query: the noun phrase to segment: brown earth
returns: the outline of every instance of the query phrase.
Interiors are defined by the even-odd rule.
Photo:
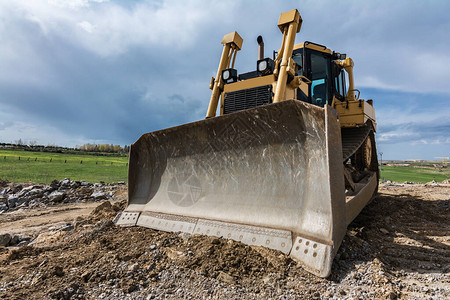
[[[124,206],[125,187],[118,189],[111,202],[105,201],[91,213],[99,203],[60,204],[48,209],[27,209],[0,215],[0,233],[7,231],[17,234],[40,234],[30,246],[0,248],[0,299],[96,299],[211,298],[230,299],[253,298],[305,298],[383,298],[394,299],[399,298],[450,299],[450,185],[387,184],[380,187],[380,193],[351,224],[334,261],[332,275],[326,280],[307,273],[289,257],[277,251],[244,245],[230,240],[194,235],[161,232],[139,227],[117,228],[111,221],[118,209]],[[62,231],[54,224],[65,224],[72,221],[73,227]]]

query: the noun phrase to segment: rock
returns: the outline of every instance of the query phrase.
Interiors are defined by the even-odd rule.
[[[55,191],[51,193],[48,197],[50,201],[55,202],[59,202],[63,200],[66,195],[64,192]]]
[[[20,236],[14,235],[11,239],[9,243],[10,246],[14,246],[18,244],[20,240],[19,237]]]
[[[385,299],[389,299],[394,300],[398,298],[397,294],[394,291],[390,291],[386,293],[383,298]]]
[[[13,192],[14,194],[20,192],[18,191],[22,190],[23,186],[20,184],[16,185],[15,185],[12,190],[12,194]]]
[[[128,270],[132,272],[134,272],[138,270],[139,269],[139,265],[140,264],[136,263],[135,264],[128,266]]]
[[[20,199],[14,194],[10,195],[9,194],[8,201],[8,207],[10,208],[14,208],[16,206],[17,202]]]
[[[66,178],[62,180],[61,180],[59,184],[61,188],[62,187],[69,187],[70,183],[70,179]]]
[[[68,231],[74,229],[74,225],[72,223],[68,223],[66,224],[62,227],[58,230],[64,231]]]
[[[34,189],[29,192],[28,195],[31,196],[38,198],[42,197],[44,194],[44,190],[41,188],[36,188],[38,189]]]
[[[25,195],[29,192],[35,187],[33,186],[29,186],[25,188],[24,188],[18,193],[17,194],[18,197],[21,197]]]
[[[58,189],[59,185],[59,181],[57,180],[53,180],[50,185],[51,188],[54,189]]]
[[[0,192],[0,195],[5,195],[11,191],[11,190],[9,187],[4,189]]]
[[[79,181],[72,181],[70,184],[70,188],[74,189],[79,187],[81,186],[81,182]]]
[[[1,246],[5,247],[9,245],[11,240],[12,239],[10,234],[8,233],[0,235],[0,246]]]
[[[65,273],[64,272],[63,268],[60,266],[55,266],[52,273],[57,276],[60,277],[64,276]]]
[[[16,207],[21,207],[26,205],[27,204],[26,199],[22,198],[19,198],[15,204]]]
[[[83,281],[87,283],[89,280],[89,279],[91,276],[92,275],[90,270],[88,270],[84,272],[80,277],[81,277]]]
[[[220,271],[218,276],[217,277],[218,280],[231,284],[233,284],[235,282],[234,277],[233,277],[230,275],[222,271]]]
[[[38,205],[38,201],[35,200],[31,200],[28,204],[29,207],[34,207]]]
[[[389,231],[384,228],[378,228],[380,229],[378,230],[384,234],[389,234]]]
[[[97,192],[93,192],[91,195],[91,197],[95,199],[96,200],[100,200],[108,198],[106,197],[108,196],[104,193],[99,191]]]

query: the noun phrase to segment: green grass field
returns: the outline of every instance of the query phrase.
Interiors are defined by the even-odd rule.
[[[440,182],[446,179],[450,179],[450,168],[440,170],[436,169],[418,168],[402,166],[383,166],[381,172],[381,176],[384,180],[388,180],[398,182],[406,182],[404,181],[413,182],[420,182],[424,183],[429,182],[433,180]]]
[[[60,180],[64,178],[69,178],[72,180],[84,180],[90,182],[98,182],[102,181],[107,182],[127,181],[128,157],[97,156],[91,155],[38,152],[7,150],[0,150],[0,178],[15,182],[23,182],[32,181],[36,183],[49,183],[55,179]]]

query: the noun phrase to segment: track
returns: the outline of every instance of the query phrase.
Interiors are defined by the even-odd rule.
[[[343,160],[344,162],[352,156],[361,146],[370,133],[372,129],[368,126],[361,127],[347,128],[342,128],[341,131],[342,142]]]

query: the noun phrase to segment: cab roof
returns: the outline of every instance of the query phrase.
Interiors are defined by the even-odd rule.
[[[311,49],[325,53],[330,54],[332,54],[332,50],[327,48],[327,47],[322,45],[307,41],[303,42],[305,43],[301,43],[294,46],[293,50],[295,50],[303,48],[307,48]]]

